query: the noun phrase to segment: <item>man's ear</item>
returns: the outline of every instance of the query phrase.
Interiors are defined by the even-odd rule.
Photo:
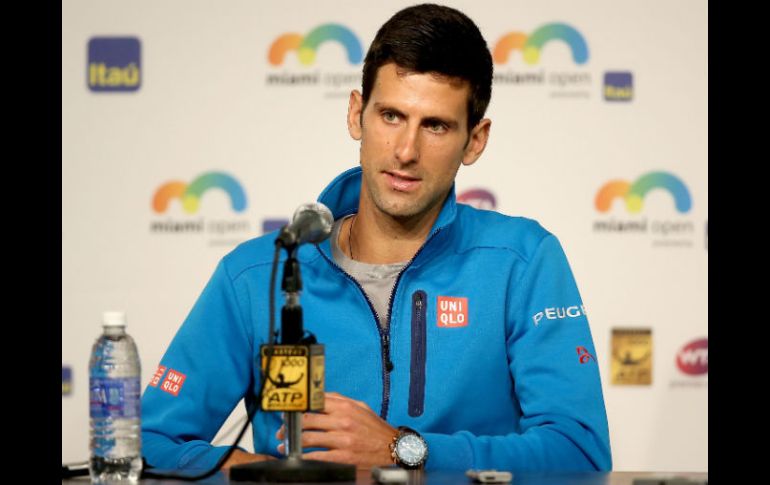
[[[361,140],[362,136],[362,129],[361,122],[363,106],[362,94],[358,90],[353,90],[350,94],[347,120],[348,130],[351,137],[356,140]]]
[[[469,166],[476,162],[483,152],[486,146],[489,136],[491,125],[491,120],[486,118],[480,121],[471,131],[462,162],[463,165]]]

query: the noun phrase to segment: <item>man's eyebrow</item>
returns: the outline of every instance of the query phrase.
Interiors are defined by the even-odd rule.
[[[381,102],[375,102],[374,104],[374,108],[378,111],[390,111],[402,117],[406,117],[405,113],[392,106],[385,104]]]
[[[435,116],[431,116],[423,119],[421,124],[426,125],[443,124],[448,128],[453,129],[457,128],[460,124],[456,121],[451,119],[447,119]]]

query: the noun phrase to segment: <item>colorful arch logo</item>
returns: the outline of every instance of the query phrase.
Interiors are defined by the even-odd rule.
[[[491,210],[496,210],[496,197],[490,192],[484,189],[477,188],[475,189],[470,189],[463,192],[457,196],[457,202],[472,206],[478,209]]]
[[[503,64],[508,61],[511,51],[516,50],[522,51],[524,61],[531,65],[537,64],[540,58],[540,53],[546,44],[552,41],[563,41],[570,47],[575,64],[583,64],[588,61],[589,55],[587,44],[582,34],[573,27],[564,23],[550,23],[537,29],[530,35],[520,32],[511,32],[499,39],[493,50],[493,59],[496,64]]]
[[[179,181],[171,181],[164,184],[155,192],[152,203],[153,210],[158,213],[166,212],[171,199],[180,199],[185,212],[192,214],[198,211],[200,200],[204,193],[210,189],[215,188],[223,189],[230,197],[232,209],[236,212],[243,212],[246,207],[246,195],[241,185],[234,177],[222,172],[208,172],[196,178],[189,184]]]
[[[344,25],[330,23],[321,25],[313,29],[305,36],[294,33],[283,34],[274,41],[270,47],[268,57],[270,63],[275,66],[282,65],[287,52],[296,50],[300,62],[306,66],[314,64],[317,50],[322,43],[329,41],[337,41],[345,47],[350,64],[360,64],[363,58],[363,50],[360,42],[355,34]]]
[[[614,180],[603,185],[596,195],[595,202],[596,209],[601,212],[608,212],[615,198],[624,198],[628,212],[637,213],[643,209],[643,200],[647,193],[654,189],[659,188],[667,190],[673,197],[677,211],[681,213],[687,213],[692,207],[690,194],[684,183],[675,175],[665,172],[652,172],[644,175],[632,183],[622,180]]]

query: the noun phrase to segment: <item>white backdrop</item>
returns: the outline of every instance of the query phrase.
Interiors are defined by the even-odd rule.
[[[267,61],[271,43],[286,32],[306,35],[321,24],[336,23],[350,30],[365,52],[380,24],[408,2],[286,0],[279,2],[206,2],[198,1],[134,2],[70,0],[62,2],[62,366],[72,369],[71,392],[62,396],[62,462],[88,458],[88,358],[104,310],[124,309],[142,359],[143,386],[149,381],[164,351],[218,262],[238,242],[261,234],[264,219],[288,218],[299,203],[311,201],[336,174],[357,164],[358,145],[347,134],[345,119],[349,90],[360,87],[361,63],[351,63],[341,42],[322,42],[312,63],[305,65],[290,51],[279,66]],[[687,344],[708,337],[708,142],[708,9],[705,0],[639,2],[604,0],[585,1],[446,1],[474,18],[492,49],[504,35],[517,31],[529,36],[548,24],[567,24],[577,31],[589,50],[586,63],[576,63],[568,43],[557,39],[543,45],[537,63],[528,64],[517,50],[504,63],[495,63],[496,80],[488,116],[493,120],[490,143],[478,164],[462,168],[457,180],[458,194],[477,188],[493,194],[498,212],[535,218],[560,238],[571,263],[589,315],[604,387],[615,470],[708,471],[708,354],[687,354]],[[225,172],[235,179],[247,197],[244,211],[235,211],[225,190],[206,190],[195,213],[187,213],[175,198],[162,214],[151,205],[156,191],[170,180],[188,184],[209,172]],[[648,365],[651,384],[621,385],[613,380],[612,330],[629,328],[651,329],[650,356],[638,369]],[[632,184],[651,172],[661,172],[682,183],[678,195],[689,197],[691,209],[679,213],[663,176],[656,178],[639,211],[631,212],[619,198],[603,213],[594,202],[604,184],[621,179]],[[123,64],[88,46],[113,46],[102,37],[138,38],[139,52],[124,54]],[[630,73],[633,86],[624,100],[606,100],[605,72]],[[683,372],[676,362],[695,356],[696,374]],[[134,62],[135,71],[116,71]],[[138,45],[119,39],[117,45]]]

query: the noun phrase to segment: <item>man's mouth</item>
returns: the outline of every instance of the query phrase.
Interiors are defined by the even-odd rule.
[[[384,173],[389,187],[395,190],[403,192],[410,192],[416,190],[419,186],[421,182],[420,178],[398,171],[386,171]]]

